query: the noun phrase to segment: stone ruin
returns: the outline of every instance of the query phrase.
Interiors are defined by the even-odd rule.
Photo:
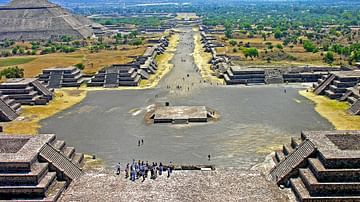
[[[83,164],[84,158],[83,154],[79,153],[75,153],[74,147],[68,147],[64,141],[57,140],[54,134],[44,134],[42,135],[30,136],[18,135],[14,136],[6,135],[0,135],[0,200],[7,200],[56,201],[73,180],[78,179],[83,173],[81,168]]]
[[[340,99],[340,101],[348,101],[348,102],[351,106],[349,110],[348,109],[349,113],[356,115],[360,115],[360,83],[355,86],[351,88],[347,89],[347,91]]]
[[[274,159],[276,166],[270,171],[269,178],[278,185],[290,187],[299,201],[360,201],[360,195],[360,131],[305,131],[301,133],[301,138],[292,138],[290,144],[284,145],[282,150],[276,151]]]
[[[44,105],[48,103],[53,98],[53,94],[52,90],[48,89],[45,85],[36,78],[20,78],[18,79],[9,79],[4,83],[0,83],[0,92],[4,95],[8,96],[10,99],[14,99],[18,103],[25,105]]]
[[[158,68],[155,60],[158,55],[163,54],[166,48],[169,44],[168,38],[164,37],[159,40],[159,44],[147,48],[142,56],[135,57],[135,61],[128,64],[113,64],[112,66],[105,68],[101,70],[95,75],[91,79],[87,86],[92,87],[96,87],[115,88],[121,86],[138,86],[142,79],[149,79],[151,74],[155,74]]]
[[[0,40],[10,39],[13,40],[36,40],[57,39],[63,35],[71,36],[76,39],[79,39],[91,37],[94,33],[92,27],[94,23],[90,20],[82,16],[75,15],[55,4],[51,3],[47,0],[13,0],[6,6],[0,7],[0,22],[1,26],[0,33]],[[95,28],[99,28],[98,24]]]
[[[217,119],[219,117],[217,113],[213,110],[205,106],[170,106],[168,102],[166,102],[165,105],[159,103],[155,104],[154,108],[145,114],[145,121],[149,123],[159,124],[160,123],[182,124],[197,123],[205,123],[211,120]]]
[[[16,102],[15,100],[10,98],[8,95],[4,95],[0,94],[0,122],[7,122],[15,120],[19,115],[21,110],[21,104]]]
[[[43,82],[48,88],[52,88],[73,87],[80,87],[81,84],[85,81],[81,72],[79,69],[73,66],[69,66],[71,67],[58,67],[46,69],[44,69],[42,74],[39,75],[39,80]]]
[[[314,84],[314,93],[318,95],[324,95],[332,99],[337,99],[341,101],[348,101],[351,106],[349,110],[350,114],[359,115],[360,113],[360,99],[359,101],[360,95],[360,87],[359,89],[360,81],[360,70],[356,70],[354,71],[342,71],[334,72],[318,80],[318,82]]]

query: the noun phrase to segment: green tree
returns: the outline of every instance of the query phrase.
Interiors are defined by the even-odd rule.
[[[20,68],[19,69],[16,65],[16,67],[10,67],[5,69],[0,72],[1,77],[4,76],[7,78],[23,78],[24,76],[24,69]]]
[[[259,55],[259,53],[257,49],[255,48],[246,48],[242,50],[244,51],[243,52],[246,58],[248,57],[252,58],[260,56]]]
[[[304,41],[303,45],[304,49],[308,52],[315,52],[317,48],[316,47],[311,41],[307,40],[305,41]]]

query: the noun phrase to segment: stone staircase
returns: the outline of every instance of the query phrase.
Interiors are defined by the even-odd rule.
[[[360,131],[306,131],[301,133],[301,142],[294,138],[289,145],[284,145],[283,152],[284,160],[280,161],[271,172],[292,156],[296,151],[303,148],[306,143],[311,143],[315,151],[310,155],[304,159],[301,166],[296,166],[294,163],[292,169],[293,174],[288,177],[289,182],[284,185],[289,185],[296,197],[297,201],[305,202],[352,201],[360,201],[360,167],[359,163],[360,155],[360,145],[358,140],[360,139]],[[275,162],[278,162],[277,158],[275,155]],[[280,185],[277,180],[272,179]],[[291,152],[292,148],[295,151]],[[287,154],[287,149],[290,154]]]
[[[265,83],[268,84],[279,84],[284,83],[284,79],[281,71],[276,69],[270,69],[265,71]]]
[[[110,71],[112,72],[107,72],[107,74],[105,76],[104,87],[107,88],[118,87],[119,85],[119,81],[118,76],[119,76],[118,72],[114,72]]]
[[[354,102],[351,106],[349,110],[349,114],[350,113],[354,115],[360,115],[360,99],[358,99],[358,100]]]
[[[39,155],[45,160],[51,164],[57,171],[64,174],[64,176],[59,175],[60,178],[63,178],[68,181],[71,181],[80,177],[83,173],[79,165],[80,165],[83,159],[83,155],[81,154],[74,154],[74,153],[73,149],[68,149],[67,154],[65,154],[61,151],[65,151],[65,142],[61,141],[56,141],[55,144],[45,144],[40,151]],[[73,161],[75,160],[79,161],[77,162]]]
[[[32,82],[32,84],[40,93],[46,97],[50,98],[51,99],[52,99],[52,95],[53,93],[41,83],[37,80],[36,80]]]
[[[0,121],[4,121],[5,122],[15,120],[19,115],[20,108],[20,104],[19,103],[15,103],[14,100],[10,99],[8,99],[8,96],[4,96],[4,95],[0,97]]]
[[[333,73],[332,75],[328,76],[324,79],[322,80],[320,79],[318,83],[318,84],[314,90],[314,93],[318,95],[322,94],[327,87],[331,84],[336,77]]]
[[[59,72],[53,71],[55,72],[51,72],[50,75],[48,83],[48,87],[51,88],[59,88],[61,87],[61,83],[63,75],[63,72]]]
[[[277,183],[278,185],[286,183],[289,179],[289,178],[295,174],[296,174],[298,168],[304,166],[304,161],[315,152],[315,147],[312,142],[305,140],[295,149],[289,149],[292,147],[284,146],[284,155],[275,158],[280,158],[277,160],[280,160],[278,164],[270,171],[270,175],[271,179]],[[280,154],[275,154],[278,155]]]

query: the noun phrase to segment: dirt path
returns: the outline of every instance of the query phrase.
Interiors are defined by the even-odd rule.
[[[169,96],[176,97],[181,96],[187,96],[199,90],[202,86],[207,85],[202,79],[197,66],[195,64],[193,55],[195,46],[193,38],[194,38],[194,31],[190,28],[182,28],[180,35],[180,40],[174,57],[171,62],[174,66],[170,73],[160,82],[158,88],[169,90]]]

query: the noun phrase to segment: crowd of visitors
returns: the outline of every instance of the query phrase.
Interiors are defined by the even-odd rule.
[[[169,178],[174,169],[172,162],[170,162],[170,164],[166,166],[161,163],[153,162],[150,165],[147,160],[146,162],[139,160],[137,163],[134,159],[131,164],[128,163],[125,168],[124,172],[125,174],[125,178],[128,179],[128,177],[131,181],[135,181],[141,178],[143,183],[149,176],[149,178],[154,180],[159,176],[160,176],[166,173],[168,178]],[[115,167],[116,169],[116,175],[120,175],[121,173],[121,164],[117,163]]]

